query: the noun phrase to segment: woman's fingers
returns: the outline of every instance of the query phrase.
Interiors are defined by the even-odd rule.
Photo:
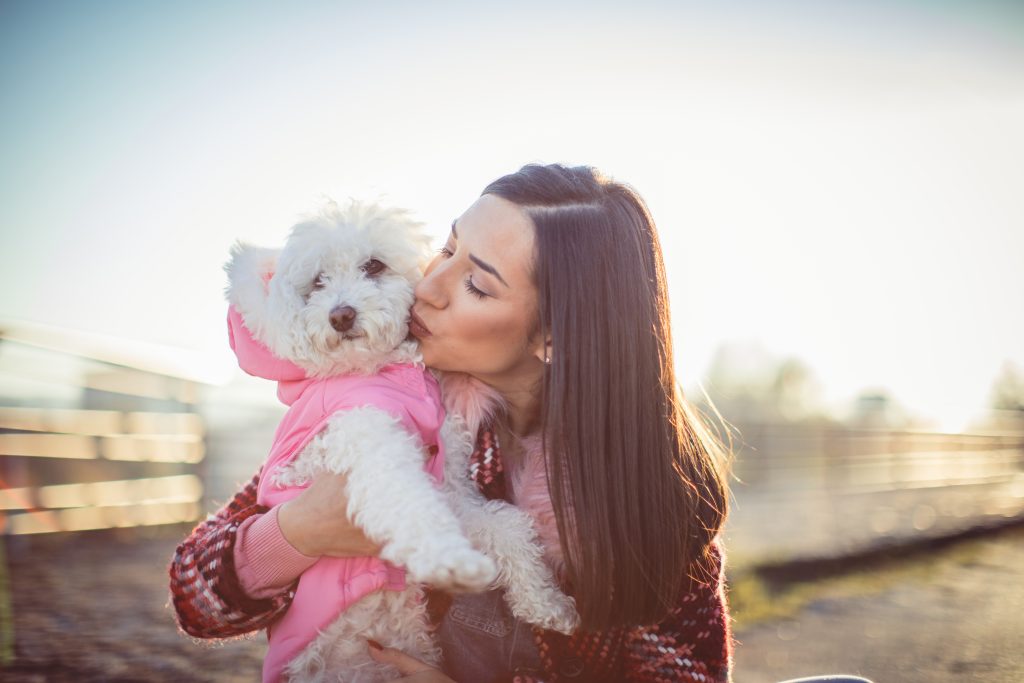
[[[405,677],[415,677],[415,680],[432,681],[446,681],[450,680],[433,667],[399,650],[392,648],[385,648],[375,641],[368,639],[368,650],[372,658],[379,662],[393,666]],[[426,675],[436,673],[436,677]]]
[[[422,661],[393,648],[385,648],[375,641],[368,640],[368,648],[372,658],[379,662],[392,665],[396,668],[404,675],[414,674],[429,670],[433,668]]]
[[[346,481],[344,475],[326,473],[317,476],[308,488],[293,499],[283,504],[278,511],[278,522],[283,536],[300,552],[309,556],[359,557],[379,555],[380,547],[368,539],[359,528],[348,520],[346,512],[347,500],[345,489]]]

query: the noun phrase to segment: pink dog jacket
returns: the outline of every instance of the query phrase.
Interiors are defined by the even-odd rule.
[[[426,471],[440,484],[443,476],[444,453],[439,434],[444,415],[438,384],[429,372],[412,364],[387,365],[374,375],[343,375],[320,379],[308,378],[304,370],[291,362],[277,357],[253,337],[235,308],[230,306],[228,316],[229,341],[242,369],[251,375],[278,381],[278,398],[289,407],[277,429],[269,457],[261,472],[257,502],[271,508],[297,496],[304,486],[279,487],[272,483],[274,470],[288,463],[325,427],[328,419],[336,413],[363,406],[375,407],[397,418],[409,432],[418,435],[423,445],[437,451],[425,464]],[[400,590],[405,589],[405,572],[377,558],[335,558],[323,557],[300,576],[293,601],[287,612],[267,629],[269,646],[263,669],[263,683],[278,683],[286,665],[344,610],[365,595],[381,589]]]

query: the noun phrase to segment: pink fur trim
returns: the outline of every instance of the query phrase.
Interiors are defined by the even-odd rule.
[[[520,442],[525,455],[522,462],[512,464],[505,460],[510,494],[513,503],[530,515],[545,551],[545,558],[558,576],[562,575],[564,570],[564,559],[560,542],[556,519],[548,487],[547,475],[541,437],[539,435],[525,438]]]
[[[495,389],[468,374],[453,372],[435,372],[441,388],[442,398],[446,411],[458,414],[464,418],[469,433],[476,435],[481,425],[490,422],[495,415],[505,409],[505,401]]]
[[[544,548],[546,559],[556,574],[563,574],[564,562],[555,515],[549,493],[541,436],[532,436],[521,441],[524,454],[523,462],[512,462],[507,458],[503,461],[512,502],[530,515]],[[470,434],[476,434],[481,425],[488,423],[507,406],[500,394],[490,386],[464,373],[436,372],[441,387],[442,397],[446,410],[463,416]]]

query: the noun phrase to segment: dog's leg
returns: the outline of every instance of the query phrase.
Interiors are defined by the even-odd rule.
[[[382,545],[381,558],[397,565],[405,565],[412,581],[464,590],[483,590],[493,581],[496,571],[492,561],[474,549],[462,532],[459,522],[442,493],[423,469],[424,451],[418,439],[407,432],[397,418],[376,408],[367,406],[337,414],[330,419],[328,428],[321,436],[322,462],[327,470],[347,474],[348,515],[369,537]]]
[[[528,514],[504,501],[492,500],[481,505],[465,502],[457,508],[464,527],[474,545],[494,560],[498,568],[497,585],[505,589],[505,597],[514,616],[526,622],[568,634],[576,630],[579,622],[574,600],[560,590],[553,573],[543,559],[543,551]]]
[[[503,501],[484,499],[467,475],[469,456],[473,449],[472,437],[466,433],[458,416],[448,415],[442,431],[446,447],[445,488],[454,509],[474,545],[494,560],[498,568],[497,585],[505,589],[505,597],[514,616],[529,623],[565,633],[572,633],[578,625],[579,619],[574,600],[560,590],[552,572],[543,559],[543,550],[530,517],[526,512]]]

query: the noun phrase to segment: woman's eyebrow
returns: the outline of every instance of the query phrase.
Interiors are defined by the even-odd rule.
[[[493,275],[504,285],[510,289],[510,286],[493,266],[486,262],[471,254],[470,253],[469,259],[484,271]],[[458,238],[456,227],[457,219],[452,221],[451,230],[452,234],[457,240]]]
[[[510,285],[504,280],[500,274],[494,267],[475,256],[470,253],[469,259],[483,270],[495,276],[501,283],[510,288]]]

